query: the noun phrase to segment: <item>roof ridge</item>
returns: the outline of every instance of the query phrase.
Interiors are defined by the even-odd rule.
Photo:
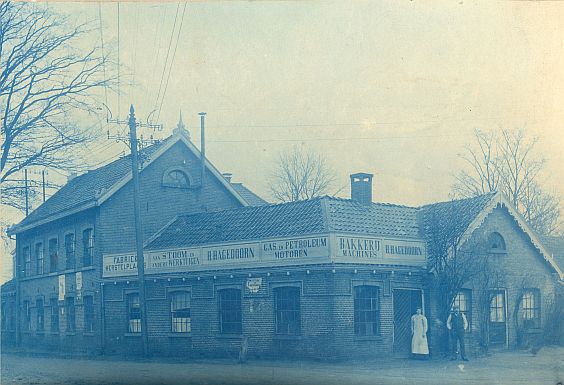
[[[449,203],[462,202],[475,200],[480,199],[487,198],[491,199],[499,193],[496,191],[486,193],[482,194],[471,197],[460,198],[437,202],[427,204],[415,207],[415,208],[420,209],[426,208],[430,207]]]

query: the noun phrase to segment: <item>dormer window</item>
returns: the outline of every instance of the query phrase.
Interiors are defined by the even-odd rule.
[[[169,169],[164,173],[162,183],[163,187],[186,188],[190,188],[191,185],[190,178],[187,172],[179,168],[172,168],[174,169]]]
[[[490,234],[489,239],[489,248],[490,252],[499,253],[505,253],[506,251],[506,245],[503,237],[497,232],[494,232]]]

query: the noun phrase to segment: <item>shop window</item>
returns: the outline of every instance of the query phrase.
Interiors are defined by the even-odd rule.
[[[380,334],[380,323],[379,288],[376,286],[363,285],[354,287],[354,331],[357,336],[374,336]]]
[[[458,293],[454,299],[451,309],[451,311],[454,307],[458,307],[460,311],[465,317],[468,323],[468,327],[467,332],[471,331],[472,327],[472,291],[468,289],[461,289]]]
[[[141,311],[139,293],[132,293],[127,296],[128,316],[128,333],[141,333]]]
[[[30,301],[25,300],[27,301],[23,301],[23,309],[22,307],[23,315],[23,331],[31,331],[31,314]]]
[[[189,188],[191,184],[190,182],[190,178],[186,172],[181,169],[177,168],[166,170],[163,176],[162,184],[164,187],[183,188]]]
[[[171,331],[174,333],[191,333],[191,321],[190,298],[190,292],[175,292],[171,294],[170,302],[171,306]]]
[[[540,328],[540,291],[537,289],[526,289],[523,294],[521,301],[521,314],[523,322],[523,327],[527,329]]]
[[[90,266],[92,265],[94,246],[94,234],[92,228],[88,228],[83,231],[83,258],[82,263],[83,261],[83,266]]]
[[[502,253],[506,252],[506,245],[503,237],[497,232],[494,232],[490,234],[489,239],[489,248],[491,252],[495,252]]]
[[[43,332],[44,330],[44,304],[43,299],[37,299],[36,302],[36,306],[37,326],[37,331],[39,332]]]
[[[51,298],[50,301],[51,312],[50,313],[50,322],[51,320],[50,328],[51,332],[59,332],[59,312],[58,299],[54,298]]]
[[[75,267],[75,247],[76,249],[75,238],[74,233],[70,233],[65,235],[65,253],[66,269],[74,269]]]
[[[219,291],[219,308],[220,332],[224,334],[241,334],[242,330],[242,320],[241,297],[241,290],[237,289],[223,289]]]
[[[49,240],[48,245],[49,254],[50,268],[49,272],[56,272],[58,269],[58,240],[55,238]]]
[[[277,334],[290,335],[299,335],[301,331],[300,293],[300,289],[296,287],[279,287],[274,290],[275,311],[276,331]]]
[[[84,332],[94,332],[94,309],[93,296],[84,296],[83,299],[84,321]]]
[[[66,331],[69,332],[74,332],[76,329],[75,305],[74,298],[72,297],[66,297],[65,300],[66,325]]]
[[[31,257],[30,248],[26,246],[23,249],[24,269],[24,276],[31,276],[32,274],[32,270]]]

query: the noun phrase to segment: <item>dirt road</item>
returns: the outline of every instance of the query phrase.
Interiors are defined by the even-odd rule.
[[[327,385],[366,384],[524,384],[531,385],[540,384],[555,385],[564,382],[564,348],[545,348],[535,357],[526,352],[505,352],[463,363],[440,360],[416,361],[401,359],[387,359],[378,361],[331,363],[275,361],[252,361],[242,365],[229,361],[166,362],[158,361],[126,361],[108,358],[87,360],[46,357],[32,357],[15,354],[2,354],[1,359],[1,384],[59,384],[82,385],[98,384],[102,385],[149,384],[204,384],[208,385],[225,384],[252,385],[297,384],[323,384]]]

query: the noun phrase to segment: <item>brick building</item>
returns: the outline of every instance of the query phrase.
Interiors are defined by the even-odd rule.
[[[504,280],[492,288],[491,319],[492,339],[501,346],[515,346],[517,336],[515,318],[527,320],[527,330],[541,330],[548,303],[554,298],[556,285],[564,278],[561,270],[525,222],[499,193],[469,199],[418,207],[372,203],[372,174],[351,175],[351,199],[323,197],[305,201],[271,205],[218,171],[206,159],[203,180],[200,154],[180,125],[172,137],[143,151],[143,166],[140,176],[145,263],[149,349],[152,354],[190,357],[213,356],[236,356],[244,344],[252,357],[358,358],[396,353],[408,354],[410,338],[409,319],[420,305],[432,322],[431,341],[439,339],[438,314],[428,262],[432,229],[455,222],[459,237],[469,243],[474,239],[484,243],[504,273]],[[17,239],[17,278],[2,287],[2,342],[26,348],[112,354],[141,353],[141,330],[139,293],[136,271],[131,174],[127,157],[74,179],[10,231]],[[470,340],[480,331],[474,299],[483,288],[467,285],[456,299],[471,320]]]

